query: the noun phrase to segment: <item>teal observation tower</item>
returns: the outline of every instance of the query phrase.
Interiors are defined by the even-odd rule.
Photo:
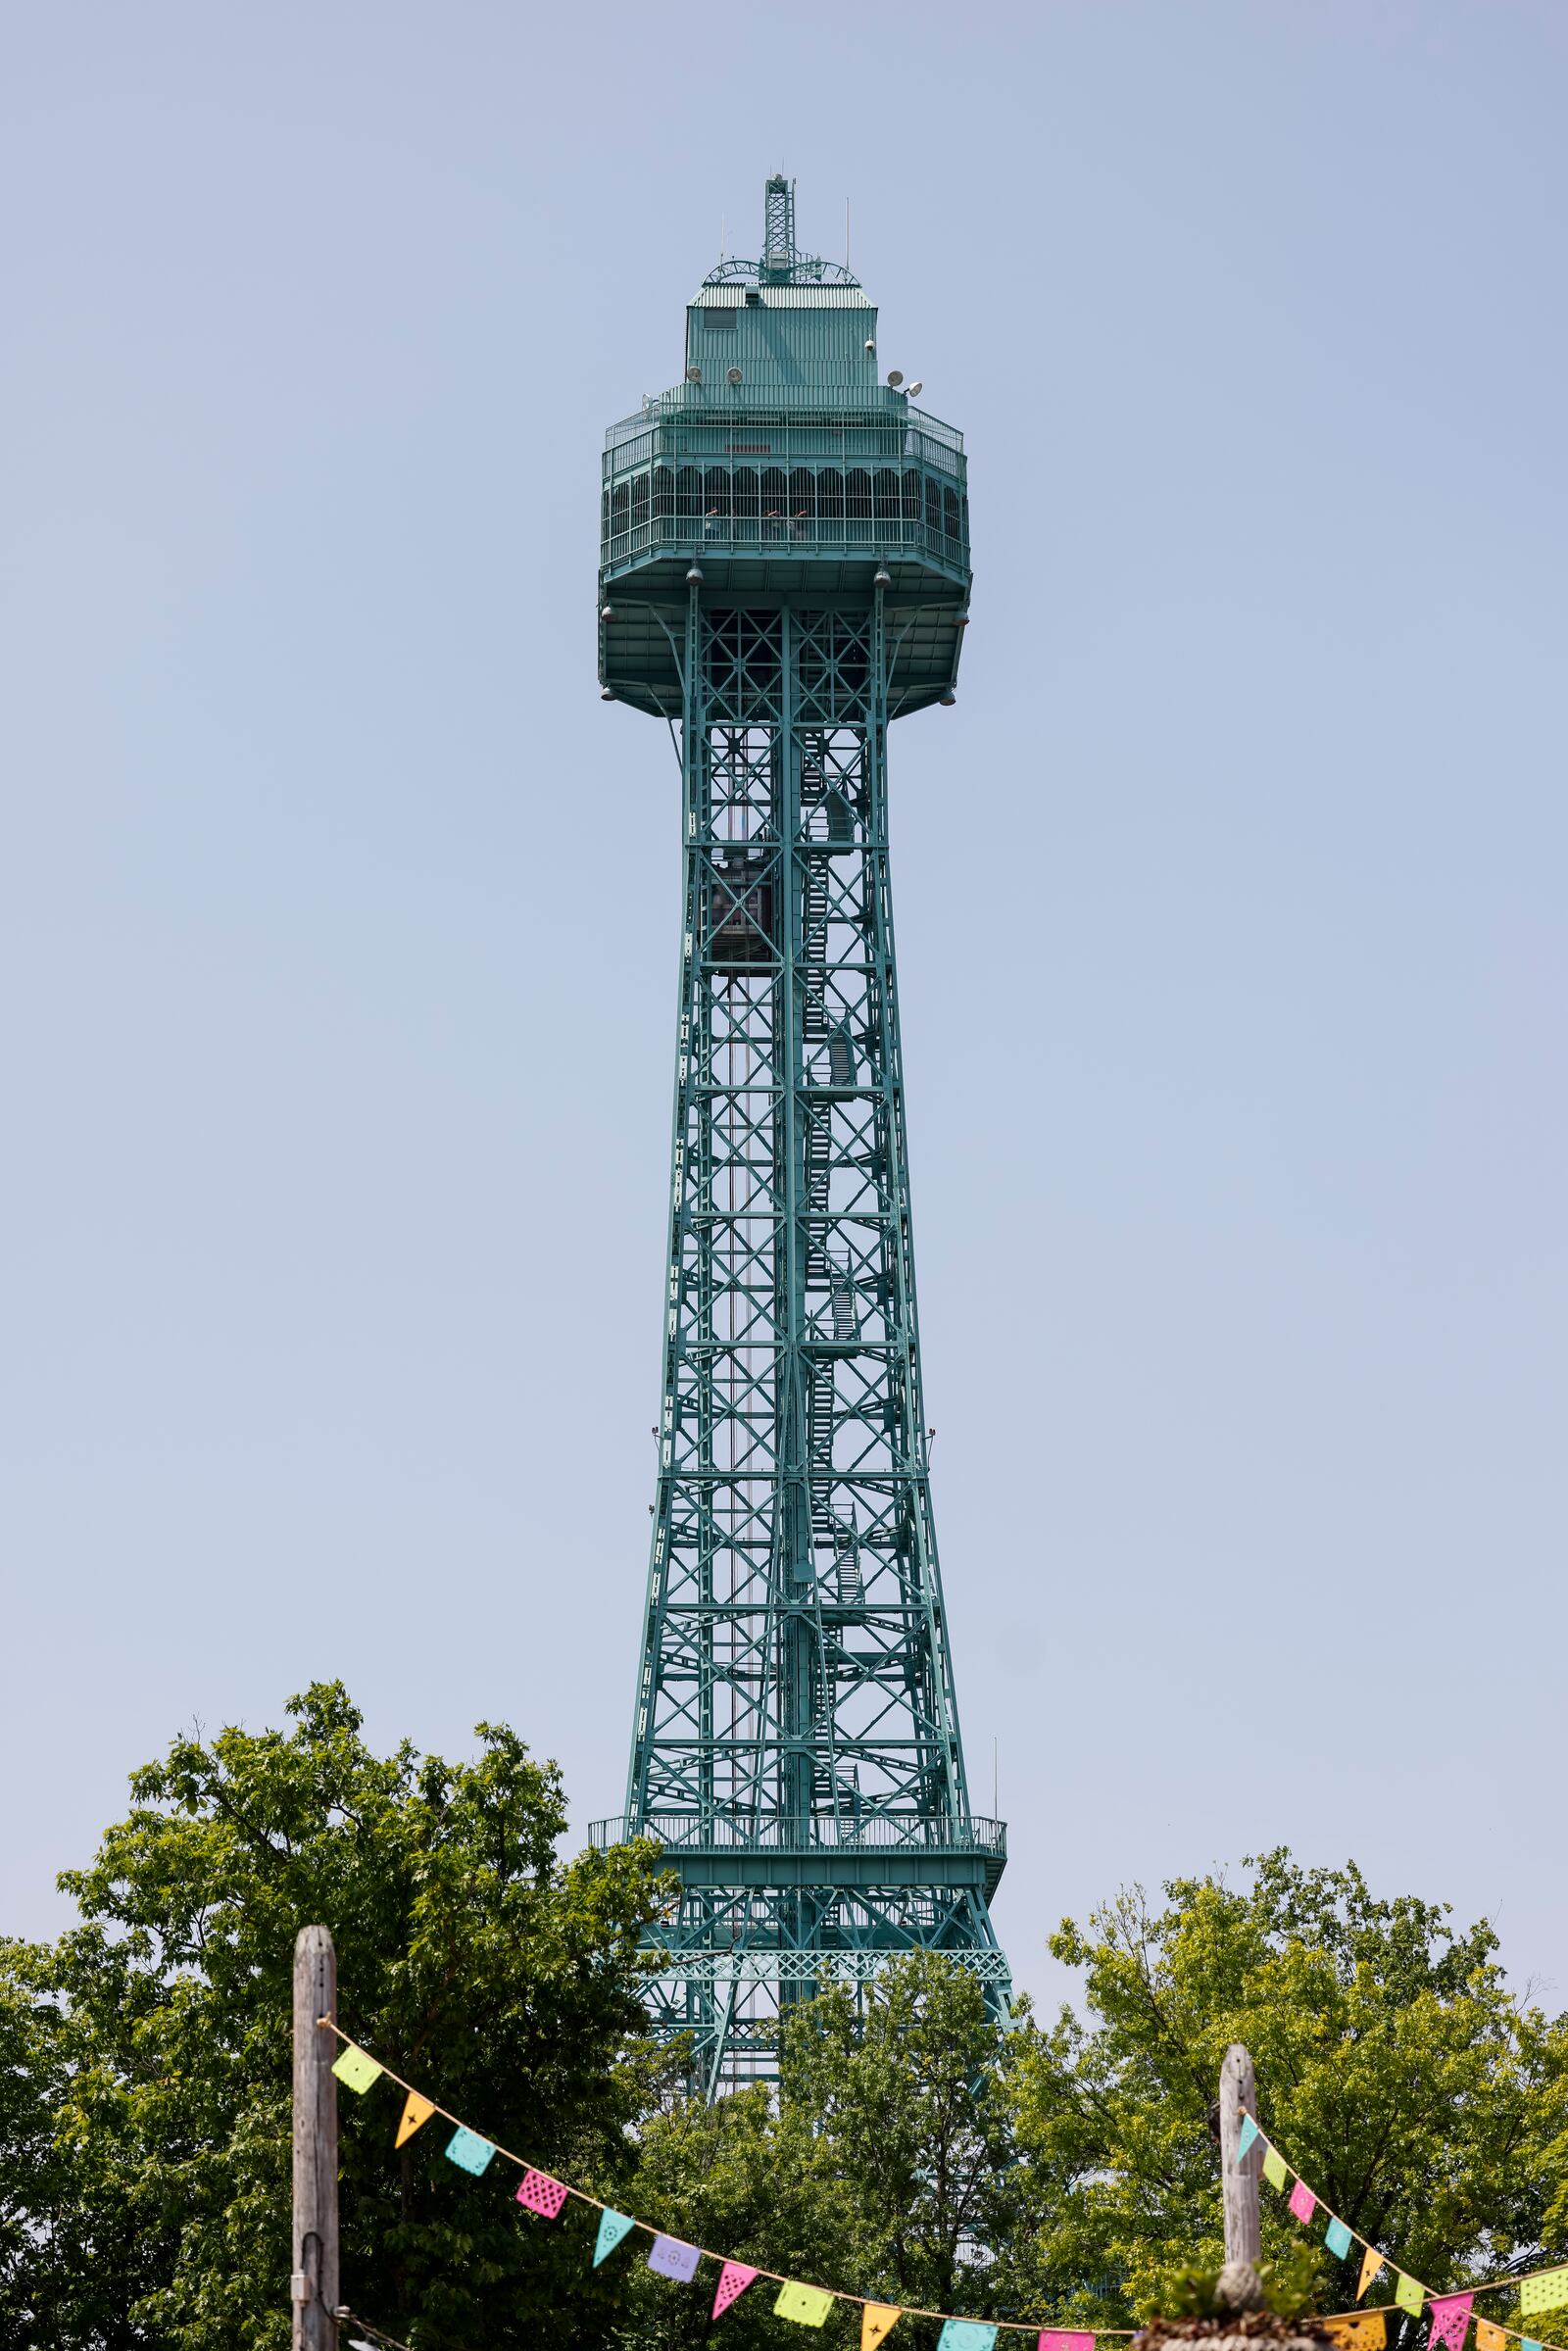
[[[603,694],[667,723],[680,756],[684,883],[658,1477],[624,1815],[594,1826],[595,1841],[657,1837],[682,1890],[649,1992],[657,2028],[692,2036],[694,2081],[709,2096],[774,2073],[780,2013],[811,1991],[825,1967],[863,1985],[898,1952],[937,1947],[976,1973],[1001,2010],[1010,1988],[988,1910],[1005,1861],[1004,1825],[970,1810],[929,1489],[890,891],[886,744],[892,721],[954,699],[971,580],[961,437],[914,405],[920,388],[882,368],[875,309],[849,270],[796,250],[792,182],[767,181],[762,259],[721,262],[687,307],[684,377],[607,433],[601,514],[599,655]]]

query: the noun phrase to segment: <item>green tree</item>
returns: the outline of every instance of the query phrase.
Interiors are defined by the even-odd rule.
[[[1007,2291],[1028,2308],[1084,2324],[1124,2325],[1157,2306],[1160,2278],[1184,2262],[1216,2263],[1221,2251],[1218,2160],[1211,2109],[1226,2043],[1241,2039],[1255,2058],[1260,2122],[1336,2213],[1440,2291],[1568,2247],[1568,2024],[1513,1997],[1494,1957],[1496,1939],[1486,1923],[1458,1931],[1444,1904],[1373,1897],[1359,1870],[1301,1869],[1282,1848],[1254,1862],[1245,1889],[1213,1878],[1170,1883],[1162,1911],[1134,1889],[1053,1938],[1054,1955],[1084,1972],[1084,2011],[1020,2034],[1006,2068],[1019,2145],[1022,2215],[1004,2251]],[[1321,2306],[1345,2308],[1354,2299],[1356,2270],[1318,2251]],[[1304,2234],[1264,2188],[1265,2255],[1287,2256]]]
[[[993,2276],[986,2259],[1004,2213],[1011,2144],[999,2062],[1002,2036],[971,1972],[940,1953],[916,1952],[895,1959],[863,1995],[832,1978],[786,2019],[776,2102],[760,2087],[706,2106],[679,2102],[646,2122],[641,2132],[640,2211],[672,2233],[783,2275],[897,2303],[984,2314]],[[631,2274],[620,2339],[661,2351],[705,2344],[713,2292],[669,2287],[644,2272]],[[759,2283],[722,2320],[723,2339],[737,2351],[779,2341],[773,2288]],[[818,2339],[825,2344],[858,2343],[858,2312],[845,2305]],[[909,2320],[899,2330],[913,2351],[937,2329]]]
[[[294,1933],[322,1920],[338,1942],[342,2027],[482,2131],[568,2178],[617,2187],[636,2161],[626,2130],[652,2096],[638,1991],[637,1940],[662,1894],[647,1847],[557,1859],[565,1820],[559,1777],[507,1729],[480,1725],[477,1760],[455,1766],[403,1745],[387,1758],[371,1753],[340,1684],[291,1700],[292,1730],[185,1738],[132,1778],[133,1810],[105,1836],[93,1865],[63,1879],[82,1917],[53,1947],[6,1945],[0,1984],[0,2054],[6,2061],[0,2256],[24,2281],[0,2344],[93,2351],[147,2344],[185,2351],[273,2351],[288,2341],[290,1993]],[[445,2161],[439,2121],[393,2153],[402,2094],[380,2082],[365,2098],[341,2098],[343,2286],[352,2305],[419,2347],[603,2342],[615,2289],[589,2269],[585,2208],[551,2228],[518,2212],[500,2165],[477,2183]],[[18,2201],[29,2162],[37,2184]]]

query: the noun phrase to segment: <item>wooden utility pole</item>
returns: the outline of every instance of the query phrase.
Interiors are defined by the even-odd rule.
[[[1243,2112],[1256,2114],[1254,2073],[1251,2059],[1244,2045],[1233,2043],[1227,2049],[1220,2076],[1219,2096],[1225,2256],[1227,2263],[1245,2262],[1255,2268],[1260,2260],[1259,2186],[1263,2147],[1256,2138],[1240,2166],[1237,2161]]]
[[[337,2036],[318,2020],[336,2016],[336,1960],[332,1935],[325,1926],[306,1926],[296,1936],[293,1983],[293,2158],[292,2351],[336,2351],[339,2291],[336,2081],[331,2069],[338,2050]]]

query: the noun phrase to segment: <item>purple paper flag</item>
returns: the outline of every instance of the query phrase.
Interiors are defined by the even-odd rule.
[[[1430,2303],[1432,2316],[1427,2351],[1437,2351],[1438,2346],[1446,2346],[1448,2351],[1462,2351],[1473,2308],[1474,2292],[1432,2297]]]
[[[661,2275],[682,2281],[689,2281],[694,2276],[701,2258],[700,2249],[660,2233],[648,2256],[648,2267]]]
[[[1303,2223],[1310,2223],[1316,2206],[1316,2197],[1303,2180],[1298,2179],[1289,2196],[1289,2208],[1298,2220]]]
[[[723,2266],[713,2305],[712,2317],[716,2319],[738,2298],[755,2279],[759,2273],[756,2268],[727,2260]]]
[[[529,2167],[516,2192],[516,2200],[539,2215],[552,2220],[559,2217],[566,2199],[567,2190],[564,2184]]]

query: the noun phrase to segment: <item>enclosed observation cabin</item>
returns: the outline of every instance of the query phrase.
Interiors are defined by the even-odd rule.
[[[794,250],[792,183],[768,182],[768,247],[761,261],[721,263],[687,307],[684,378],[607,432],[601,500],[600,681],[615,695],[653,712],[678,713],[681,688],[674,651],[694,567],[701,574],[705,601],[866,603],[883,573],[894,655],[889,712],[898,716],[953,691],[970,584],[966,476],[961,435],[916,406],[899,371],[882,369],[876,309],[849,271]]]

